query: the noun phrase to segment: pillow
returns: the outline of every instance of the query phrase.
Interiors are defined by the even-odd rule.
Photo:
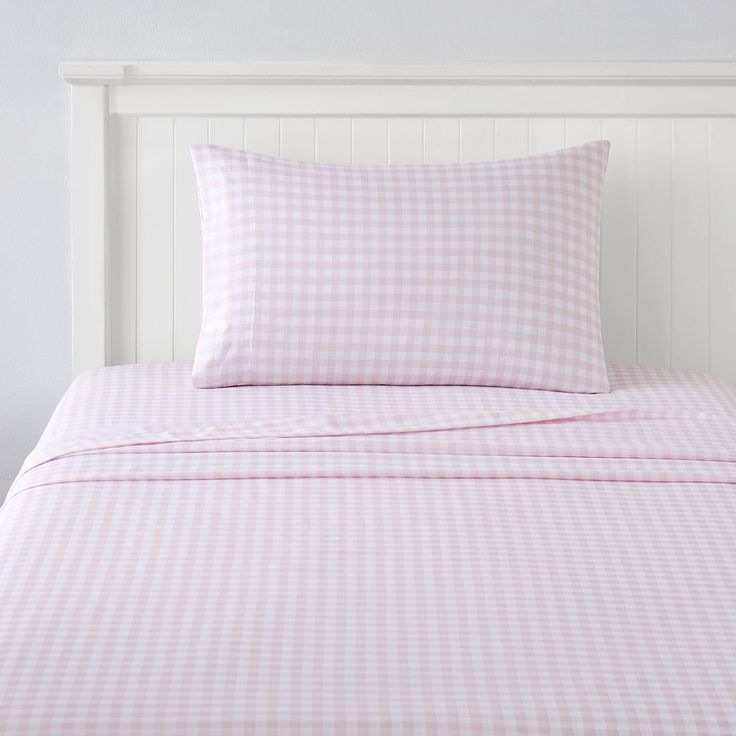
[[[599,241],[602,192],[610,143],[599,141],[522,159],[448,165],[353,166],[290,161],[208,145],[192,146],[203,229],[203,321],[193,368],[194,386],[209,387],[254,384],[352,384],[481,385],[593,393],[609,391],[601,334],[599,296]]]

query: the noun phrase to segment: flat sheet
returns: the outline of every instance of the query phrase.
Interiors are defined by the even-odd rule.
[[[293,386],[195,390],[187,363],[106,368],[83,375],[66,394],[0,510],[0,734],[736,734],[736,395],[727,385],[698,374],[618,366],[611,368],[612,393],[594,396],[473,387]]]

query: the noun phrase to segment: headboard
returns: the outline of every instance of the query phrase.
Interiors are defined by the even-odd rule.
[[[201,245],[197,201],[188,147],[195,142],[212,142],[290,158],[359,163],[449,162],[521,156],[602,137],[612,140],[603,219],[601,297],[607,360],[709,370],[736,383],[736,63],[572,63],[387,65],[250,63],[134,63],[63,62],[60,75],[72,85],[73,371],[106,364],[191,359],[196,341],[201,313]]]

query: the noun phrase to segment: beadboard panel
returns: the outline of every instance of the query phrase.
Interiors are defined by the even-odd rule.
[[[174,120],[165,118],[143,118],[138,121],[137,162],[137,204],[136,251],[137,339],[136,344],[137,358],[140,362],[155,361],[167,361],[173,358],[174,302],[174,182],[176,175],[174,148]]]
[[[74,334],[74,372],[102,364],[192,358],[201,321],[201,242],[196,191],[189,150],[192,143],[205,141],[276,156],[333,163],[380,164],[462,162],[523,156],[605,137],[612,143],[602,222],[601,303],[604,339],[608,360],[709,370],[736,383],[736,212],[736,63],[517,63],[406,65],[359,64],[66,62],[60,72],[72,86],[72,210]]]
[[[612,141],[603,212],[601,298],[606,353],[609,360],[710,370],[736,381],[736,218],[732,195],[736,188],[736,122],[732,119],[677,118],[361,117],[150,117],[112,116],[111,135],[114,226],[111,238],[108,360],[112,363],[154,360],[186,360],[192,357],[201,320],[201,237],[189,146],[196,142],[210,142],[294,159],[363,164],[455,162],[529,155],[601,137]]]

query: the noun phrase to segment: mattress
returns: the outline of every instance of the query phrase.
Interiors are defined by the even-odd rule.
[[[0,509],[0,734],[301,734],[736,734],[736,395],[726,384],[696,373],[613,366],[611,394],[585,395],[473,387],[305,386],[192,389],[188,363],[111,367],[87,373],[71,385]]]

